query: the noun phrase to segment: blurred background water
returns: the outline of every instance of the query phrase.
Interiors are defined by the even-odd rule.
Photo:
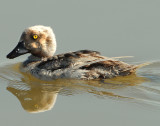
[[[44,1],[32,0],[22,1],[18,0],[12,1],[6,0],[0,2],[0,13],[1,17],[0,26],[1,39],[0,54],[0,101],[0,125],[7,126],[14,125],[12,126],[54,125],[58,126],[67,125],[71,126],[90,125],[94,126],[98,125],[123,126],[142,126],[159,125],[160,107],[160,65],[159,61],[160,57],[159,52],[160,40],[159,36],[160,30],[160,13],[160,1],[156,0],[106,0],[59,0],[48,0]],[[21,56],[13,60],[6,59],[6,55],[14,48],[18,41],[22,31],[27,27],[38,24],[50,26],[53,28],[56,35],[58,48],[56,54],[83,49],[90,49],[100,51],[104,55],[109,57],[120,56],[133,56],[135,58],[123,59],[123,61],[133,64],[137,64],[147,62],[153,63],[137,71],[137,75],[121,78],[117,78],[109,80],[101,81],[56,80],[51,82],[45,82],[35,79],[28,75],[21,74],[18,70],[19,63],[25,60],[28,55]]]

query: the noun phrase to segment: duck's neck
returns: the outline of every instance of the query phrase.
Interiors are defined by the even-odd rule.
[[[23,62],[24,67],[29,65],[30,64],[36,64],[41,62],[42,61],[47,61],[49,59],[47,58],[41,57],[37,57],[33,55],[30,55],[27,60]]]
[[[27,60],[32,62],[41,61],[45,58],[39,57],[37,57],[33,55],[30,55]]]

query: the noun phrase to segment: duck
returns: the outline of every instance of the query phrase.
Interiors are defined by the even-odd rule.
[[[122,61],[121,60],[120,62],[118,58],[112,58],[106,57],[101,55],[100,52],[91,50],[81,50],[55,55],[57,45],[56,40],[56,38],[54,32],[52,28],[48,26],[39,25],[35,25],[27,28],[22,32],[21,36],[17,45],[6,57],[10,59],[13,59],[19,56],[29,53],[32,54],[21,64],[20,68],[21,72],[26,73],[28,73],[37,78],[41,80],[53,80],[61,78],[74,79],[90,80],[97,79],[108,79],[120,76],[125,76],[133,74],[135,74],[136,70],[146,64],[135,65],[131,65]]]

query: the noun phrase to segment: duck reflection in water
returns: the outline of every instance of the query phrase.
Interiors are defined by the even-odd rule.
[[[130,100],[135,98],[134,97],[127,94],[123,95],[122,93],[122,95],[116,92],[117,90],[124,89],[128,87],[132,87],[147,81],[147,79],[142,77],[138,77],[134,74],[126,77],[119,77],[111,79],[103,80],[96,80],[92,81],[80,80],[62,79],[58,79],[53,81],[43,81],[33,77],[32,75],[24,73],[21,73],[18,68],[20,64],[15,64],[13,65],[12,65],[1,68],[0,73],[0,79],[4,79],[9,82],[8,83],[7,90],[17,97],[20,102],[22,106],[27,112],[34,113],[43,112],[49,110],[50,110],[54,107],[56,100],[58,94],[65,95],[73,95],[81,93],[90,93],[96,96],[100,96],[102,98],[106,97],[110,98],[126,99]]]
[[[19,84],[17,88],[16,85],[11,85],[7,87],[7,90],[11,92],[11,93],[17,97],[20,102],[22,106],[27,112],[34,113],[43,112],[52,109],[56,101],[57,96],[59,88],[54,88],[54,87],[50,89],[43,89],[47,86],[43,86],[29,85],[25,85],[21,84],[20,86]],[[30,86],[30,88],[26,89],[28,88],[24,86]]]

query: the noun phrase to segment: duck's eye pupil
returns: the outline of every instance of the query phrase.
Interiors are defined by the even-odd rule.
[[[39,37],[37,35],[33,35],[33,38],[36,39]]]

